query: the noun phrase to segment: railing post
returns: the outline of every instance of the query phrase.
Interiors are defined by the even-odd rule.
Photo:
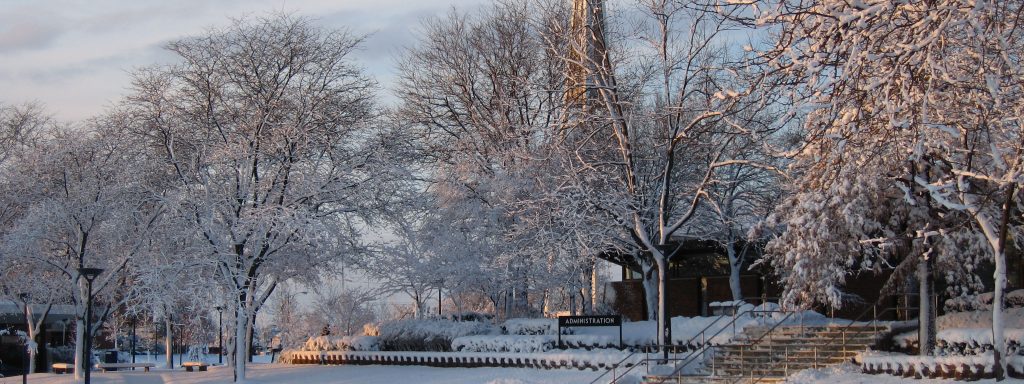
[[[844,328],[842,332],[842,347],[843,359],[845,359],[847,354],[847,345],[846,332],[846,328]]]
[[[788,377],[788,372],[789,352],[789,346],[786,346],[785,351],[784,373],[784,375]]]
[[[713,350],[712,351],[712,376],[716,375],[717,374],[716,370],[716,366],[717,356],[715,352],[717,351]]]
[[[874,324],[874,329],[876,336],[878,332],[877,325],[878,316],[877,311],[877,301],[872,307],[873,316]]]

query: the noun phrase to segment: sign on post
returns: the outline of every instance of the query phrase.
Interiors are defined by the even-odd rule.
[[[562,349],[561,334],[562,327],[584,327],[607,326],[615,326],[619,327],[620,350],[623,346],[622,337],[622,317],[619,315],[605,315],[601,316],[558,316],[558,347]]]

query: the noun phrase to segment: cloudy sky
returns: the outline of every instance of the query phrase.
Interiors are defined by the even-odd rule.
[[[174,39],[203,33],[208,27],[226,25],[230,18],[281,11],[312,17],[327,28],[347,28],[356,33],[372,34],[356,59],[386,87],[394,76],[394,56],[404,46],[410,45],[414,40],[412,35],[422,19],[446,13],[454,6],[462,10],[473,10],[489,0],[172,0],[165,1],[145,0],[0,0],[0,103],[15,103],[33,100],[42,101],[60,120],[78,120],[97,114],[123,94],[129,82],[128,71],[140,66],[168,62],[175,59],[161,49],[163,44]]]

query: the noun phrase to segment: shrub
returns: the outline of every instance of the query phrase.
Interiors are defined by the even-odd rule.
[[[378,337],[368,336],[345,336],[341,337],[321,336],[309,338],[304,344],[301,349],[303,351],[376,351],[380,350],[380,345]]]
[[[452,341],[458,337],[478,335],[496,334],[498,330],[494,326],[479,322],[458,322],[446,320],[400,320],[382,323],[379,328],[380,344],[383,350],[392,351],[451,351]]]
[[[533,319],[519,318],[517,319],[508,319],[502,326],[502,333],[509,335],[557,335],[558,329],[558,319],[552,319],[543,318]],[[571,334],[569,328],[564,328],[562,334]]]

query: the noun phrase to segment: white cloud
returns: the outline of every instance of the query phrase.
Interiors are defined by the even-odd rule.
[[[16,0],[0,0],[0,65],[0,102],[13,103],[29,100],[41,100],[62,120],[79,120],[97,114],[123,94],[129,83],[129,71],[140,66],[167,62],[174,58],[160,49],[161,45],[174,39],[203,33],[207,28],[225,25],[233,18],[277,12],[287,12],[315,18],[327,28],[347,28],[356,33],[371,34],[358,60],[387,87],[392,76],[392,55],[402,47],[413,42],[412,31],[421,18],[446,12],[452,6],[474,8],[486,0],[307,0],[229,0],[225,1],[183,0],[169,2],[122,0],[98,0],[94,1],[58,0],[31,2]]]

